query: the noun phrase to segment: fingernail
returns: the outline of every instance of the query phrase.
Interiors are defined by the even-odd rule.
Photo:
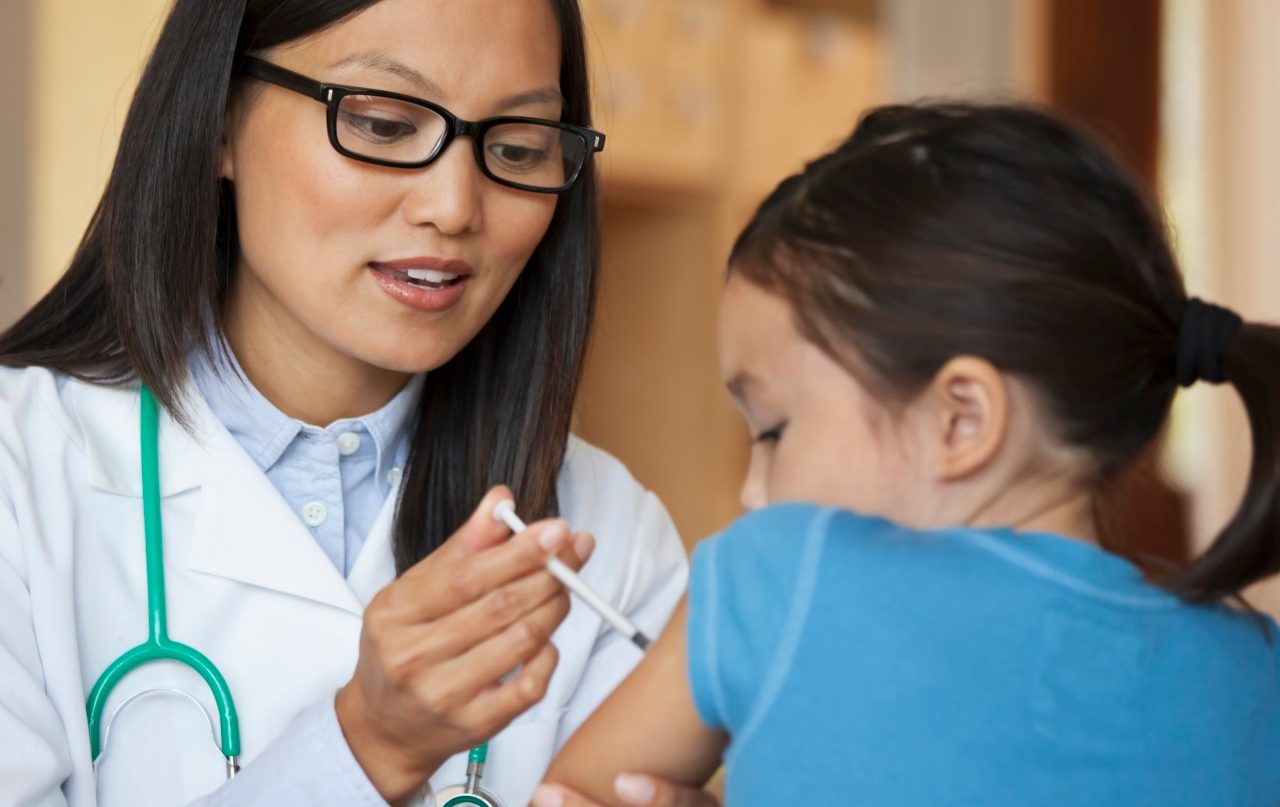
[[[532,799],[532,803],[533,807],[561,807],[563,803],[563,794],[556,788],[542,784],[534,793]]]
[[[628,804],[637,805],[648,805],[652,800],[655,794],[653,783],[646,777],[632,774],[622,774],[615,778],[614,787],[615,793]]]
[[[551,552],[559,550],[565,543],[568,537],[567,529],[563,523],[557,522],[552,524],[543,530],[538,539],[540,546],[546,551]]]
[[[585,562],[590,557],[595,545],[594,539],[589,534],[580,534],[575,538],[574,545],[574,549],[579,559]]]

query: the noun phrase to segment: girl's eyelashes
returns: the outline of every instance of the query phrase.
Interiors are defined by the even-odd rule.
[[[762,432],[754,438],[753,442],[760,443],[776,443],[780,438],[785,428],[786,424],[785,422],[775,426],[772,428]]]

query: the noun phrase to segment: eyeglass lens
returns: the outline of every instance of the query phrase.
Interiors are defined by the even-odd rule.
[[[420,163],[435,156],[448,130],[447,120],[429,108],[397,99],[371,95],[349,95],[341,98],[337,108],[336,133],[341,148],[359,156],[399,164]],[[550,125],[524,122],[509,122],[490,126],[485,130],[481,151],[486,169],[494,178],[526,186],[549,189],[559,188],[578,171],[587,156],[588,144],[582,135]]]

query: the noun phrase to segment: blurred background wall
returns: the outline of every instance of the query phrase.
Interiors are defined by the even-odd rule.
[[[8,77],[6,114],[0,115],[0,246],[0,326],[12,321],[23,309],[27,301],[26,283],[30,268],[28,253],[29,236],[28,169],[30,155],[28,110],[32,85],[29,33],[31,29],[31,0],[11,0],[0,14],[0,75]]]
[[[876,103],[947,94],[1032,100],[1057,106],[1102,130],[1165,196],[1193,292],[1237,307],[1248,317],[1280,320],[1280,242],[1269,225],[1280,205],[1280,103],[1280,3],[1273,0],[582,0],[589,19],[599,126],[610,135],[604,158],[605,246],[600,317],[578,415],[578,431],[616,454],[664,499],[690,543],[716,529],[738,513],[737,490],[746,459],[746,436],[719,385],[714,340],[715,307],[728,247],[755,205],[778,180],[849,133],[862,110]],[[7,0],[0,9],[0,60],[9,89],[0,132],[0,326],[8,322],[45,291],[66,265],[103,188],[132,87],[169,2],[161,0]],[[1234,508],[1248,467],[1247,427],[1231,392],[1205,388],[1181,395],[1171,433],[1116,495],[1117,524],[1138,551],[1178,559],[1203,546]],[[1280,586],[1258,594],[1280,611]]]

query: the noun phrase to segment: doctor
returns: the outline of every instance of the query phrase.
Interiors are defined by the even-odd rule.
[[[555,551],[650,635],[657,635],[685,586],[685,554],[665,510],[614,459],[568,435],[590,316],[598,244],[593,157],[604,138],[590,129],[582,24],[575,0],[176,0],[138,87],[106,192],[66,275],[0,342],[0,689],[0,805],[429,805],[435,791],[464,780],[467,749],[492,737],[483,784],[507,805],[525,805],[554,750],[638,661],[638,653],[540,570]],[[127,674],[105,702],[104,747],[94,766],[85,704],[92,687],[111,661],[146,639],[149,625],[139,415],[143,383],[159,401],[158,481],[169,636],[204,653],[225,678],[238,710],[241,772],[228,783],[217,747],[219,716],[208,686],[191,668],[166,661]],[[514,538],[488,518],[493,503],[511,495],[526,518],[559,515]]]

